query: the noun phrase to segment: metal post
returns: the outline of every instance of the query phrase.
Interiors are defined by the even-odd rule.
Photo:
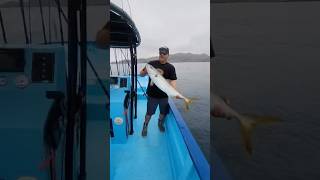
[[[77,60],[78,56],[77,47],[78,44],[77,39],[77,0],[68,0],[68,17],[69,21],[68,26],[68,37],[69,41],[68,48],[68,80],[69,88],[67,91],[67,97],[68,102],[67,111],[67,117],[66,138],[65,161],[65,180],[73,180],[74,172],[73,160],[74,148],[74,133],[75,115],[76,111],[77,85]]]
[[[134,45],[134,56],[135,62],[134,60],[135,64],[135,88],[134,86],[135,92],[135,99],[134,104],[135,102],[135,109],[134,107],[135,111],[134,117],[136,120],[137,116],[137,81],[138,83],[137,76],[137,52],[136,45]]]
[[[130,127],[131,127],[129,134],[132,135],[133,133],[133,108],[134,92],[134,79],[135,73],[134,66],[135,62],[133,61],[135,61],[133,49],[132,43],[130,43],[130,47],[131,63],[131,83],[130,100],[130,125],[131,123]],[[131,41],[130,41],[128,42],[133,42]]]
[[[86,0],[81,0],[80,19],[80,43],[81,73],[81,82],[80,89],[81,105],[80,126],[80,169],[79,180],[85,180],[86,178],[86,140],[87,110],[86,105],[87,83],[87,7],[86,9],[87,4]]]

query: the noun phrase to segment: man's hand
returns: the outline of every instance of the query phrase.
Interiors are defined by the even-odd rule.
[[[146,67],[144,67],[140,72],[140,76],[144,77],[147,73]]]
[[[178,95],[174,97],[177,99],[184,99]]]

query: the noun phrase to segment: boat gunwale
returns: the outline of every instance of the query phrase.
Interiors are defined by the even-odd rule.
[[[172,99],[169,98],[169,105],[175,120],[177,124],[182,136],[188,150],[191,158],[194,164],[195,168],[196,169],[201,180],[209,180],[210,178],[210,166],[199,146],[198,144],[192,135],[192,134],[184,120],[177,108]]]

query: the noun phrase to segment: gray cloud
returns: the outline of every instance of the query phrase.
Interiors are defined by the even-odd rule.
[[[123,8],[129,15],[131,10],[131,16],[140,32],[142,40],[141,44],[138,48],[138,53],[139,57],[148,57],[157,55],[159,46],[164,45],[169,47],[171,53],[183,52],[202,53],[209,54],[210,42],[210,0],[164,0],[158,1],[154,0],[112,0],[112,2]],[[128,2],[131,4],[129,9]]]

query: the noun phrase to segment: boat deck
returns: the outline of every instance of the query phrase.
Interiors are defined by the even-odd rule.
[[[170,155],[168,151],[168,147],[166,137],[166,133],[161,133],[158,128],[157,124],[159,112],[157,111],[150,121],[148,128],[148,133],[147,137],[142,137],[141,133],[144,120],[144,116],[146,112],[146,100],[140,99],[139,98],[138,103],[137,119],[134,120],[134,134],[130,136],[125,144],[112,144],[110,149],[111,169],[111,179],[116,180],[128,179],[129,176],[131,180],[151,179],[156,180],[173,179],[173,171],[171,167],[170,160]]]
[[[121,123],[117,125],[115,119],[118,117],[125,119],[123,113],[123,102],[125,94],[124,92],[125,88],[120,88],[110,89],[110,93],[111,97],[110,116],[113,120],[113,125],[115,137],[111,138],[110,153],[110,172],[111,180],[143,180],[147,179],[158,180],[195,180],[200,179],[189,151],[182,133],[187,127],[179,124],[177,120],[182,117],[177,117],[174,112],[175,107],[174,103],[169,100],[170,108],[169,114],[166,116],[165,125],[166,132],[160,132],[157,123],[158,123],[159,109],[156,112],[152,117],[148,126],[148,134],[146,137],[142,137],[141,133],[147,108],[147,98],[143,95],[148,82],[148,77],[138,77],[141,86],[138,90],[137,113],[137,118],[133,120],[133,125],[134,131],[133,135],[126,136],[124,125]],[[127,121],[123,120],[124,124]]]

